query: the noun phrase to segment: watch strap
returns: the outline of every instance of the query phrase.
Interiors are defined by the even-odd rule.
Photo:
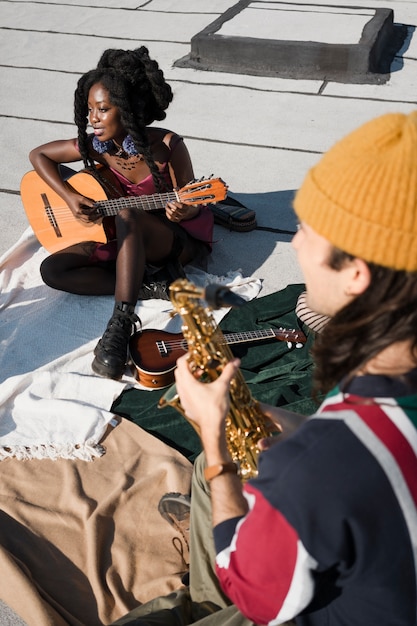
[[[216,477],[226,473],[238,474],[239,469],[237,464],[232,461],[231,462],[223,463],[216,464],[205,468],[204,473],[205,478],[207,482],[209,482]]]

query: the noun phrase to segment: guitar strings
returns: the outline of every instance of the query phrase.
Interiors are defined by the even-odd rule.
[[[164,208],[167,201],[176,200],[178,196],[173,192],[162,194],[156,194],[148,196],[127,196],[115,199],[111,199],[99,200],[94,203],[102,210],[104,215],[114,215],[118,213],[121,208],[140,208],[151,211]],[[75,218],[72,212],[66,204],[61,206],[44,208],[44,206],[40,207],[44,210],[46,215],[62,216],[64,219],[67,214],[70,221]],[[154,198],[150,202],[149,198]]]
[[[149,211],[163,209],[166,203],[170,201],[186,201],[186,198],[179,197],[177,193],[174,191],[164,193],[140,196],[124,196],[119,198],[99,200],[95,202],[102,214],[106,216],[115,215],[123,208],[139,208]],[[68,216],[68,221],[71,221],[75,218],[68,206],[63,205],[62,207],[41,207],[48,218],[55,216],[61,218],[61,221],[65,221],[65,217]],[[197,204],[201,202],[207,202],[215,199],[215,197],[206,195],[204,198],[195,198],[191,204]]]

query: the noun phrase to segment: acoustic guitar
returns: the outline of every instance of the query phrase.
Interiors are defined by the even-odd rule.
[[[99,180],[87,170],[74,173],[65,183],[82,195],[93,200],[102,217],[116,215],[122,208],[135,208],[147,211],[162,210],[168,201],[176,201],[191,205],[214,203],[225,199],[227,192],[227,185],[219,178],[209,178],[191,182],[180,189],[167,192],[140,196],[123,196],[120,186],[110,171],[103,167],[99,171]],[[29,222],[40,244],[48,251],[52,253],[82,241],[89,240],[106,243],[106,235],[101,223],[85,223],[75,218],[72,212],[59,195],[47,185],[35,171],[29,171],[22,178],[20,191],[23,205]]]
[[[134,333],[130,339],[129,346],[130,356],[139,382],[145,387],[157,389],[166,387],[174,383],[174,373],[177,359],[187,352],[187,343],[181,333],[171,333],[161,330],[148,329]],[[295,342],[295,348],[300,348],[306,341],[306,336],[299,330],[279,328],[280,329],[267,329],[229,333],[224,333],[225,342],[229,345],[265,341],[273,339],[287,342],[290,348]]]

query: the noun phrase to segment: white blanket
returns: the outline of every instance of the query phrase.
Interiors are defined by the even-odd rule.
[[[0,260],[0,460],[10,456],[21,458],[77,458],[89,460],[104,453],[99,443],[114,416],[110,411],[113,402],[127,386],[139,386],[134,377],[126,375],[119,381],[104,379],[95,375],[91,369],[93,350],[105,327],[113,309],[113,298],[78,296],[56,291],[44,285],[39,272],[40,263],[48,254],[38,243],[30,228],[21,238]],[[187,279],[202,287],[213,282],[231,286],[236,293],[249,300],[257,296],[261,288],[259,279],[243,278],[239,271],[229,273],[224,277],[213,276],[190,266],[186,268]],[[181,319],[177,316],[171,319],[172,304],[162,300],[150,300],[138,303],[136,311],[141,320],[143,328],[165,329],[175,333],[181,331]],[[215,321],[220,321],[228,310],[222,309],[214,312]]]

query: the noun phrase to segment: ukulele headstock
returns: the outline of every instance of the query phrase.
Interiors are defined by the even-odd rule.
[[[300,348],[306,343],[307,339],[305,335],[301,330],[295,329],[285,329],[281,327],[275,331],[274,330],[276,338],[282,341],[286,341],[289,349],[294,343],[296,348]]]

